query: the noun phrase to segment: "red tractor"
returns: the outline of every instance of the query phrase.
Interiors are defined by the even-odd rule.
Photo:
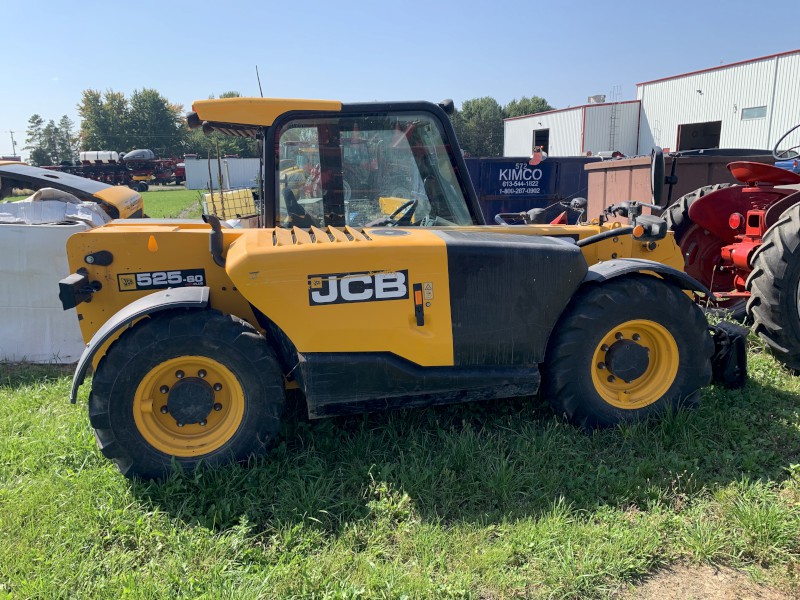
[[[739,185],[721,184],[706,186],[684,196],[668,207],[666,217],[683,252],[686,263],[686,272],[705,284],[717,296],[717,306],[732,311],[734,318],[752,320],[753,330],[780,360],[792,369],[800,370],[800,186],[800,175],[768,164],[738,161],[727,165]],[[788,132],[777,143],[772,155],[777,159],[787,158],[798,146],[779,153],[778,146],[799,125]]]

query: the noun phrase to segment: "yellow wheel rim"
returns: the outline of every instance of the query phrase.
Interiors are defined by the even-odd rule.
[[[168,455],[179,457],[191,457],[207,454],[218,449],[231,439],[241,424],[244,413],[244,393],[235,375],[226,367],[213,359],[202,356],[184,356],[161,363],[148,372],[136,389],[133,406],[134,420],[140,434],[151,446]]]
[[[608,331],[597,346],[593,354],[591,372],[594,388],[606,402],[618,408],[630,410],[642,408],[652,404],[661,398],[671,386],[677,374],[679,366],[679,355],[677,344],[672,335],[664,326],[649,320],[632,320],[623,323]],[[643,357],[642,348],[646,351],[646,367],[642,373],[628,381],[613,373],[614,355],[619,356],[619,350],[623,345],[627,345],[627,349]]]

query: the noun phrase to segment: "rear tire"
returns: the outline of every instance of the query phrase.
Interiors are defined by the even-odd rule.
[[[263,337],[243,320],[210,311],[174,311],[146,319],[123,333],[112,345],[99,364],[93,380],[89,404],[89,415],[98,445],[105,456],[114,461],[126,477],[159,478],[170,474],[173,461],[189,472],[202,462],[212,466],[243,460],[262,451],[278,432],[284,403],[284,388],[281,372],[273,352]]]
[[[542,390],[555,412],[576,425],[588,429],[636,421],[683,405],[694,406],[699,399],[700,389],[711,381],[711,357],[714,347],[703,312],[681,290],[651,276],[632,275],[582,289],[572,300],[551,335],[544,365]]]
[[[720,189],[731,187],[732,183],[721,183],[701,187],[681,197],[667,208],[664,214],[669,228],[675,235],[675,241],[680,246],[686,262],[686,271],[714,292],[729,292],[733,287],[733,275],[719,272],[711,273],[712,265],[717,265],[721,259],[721,250],[727,244],[695,224],[689,217],[689,209],[694,202],[703,197]],[[743,322],[746,314],[746,299],[730,299],[710,308],[709,311]]]
[[[721,183],[712,185],[704,186],[682,196],[667,208],[664,215],[670,230],[674,232],[676,241],[679,245],[681,240],[693,224],[688,214],[689,208],[695,201],[704,196],[721,189],[730,187],[734,184],[728,183]]]
[[[753,320],[753,330],[765,343],[773,355],[791,369],[800,371],[800,204],[786,210],[781,217],[764,235],[762,245],[754,252],[752,260],[753,270],[747,281],[747,289],[751,294],[747,307],[748,316]]]

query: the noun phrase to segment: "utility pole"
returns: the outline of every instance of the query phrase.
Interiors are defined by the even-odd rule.
[[[14,132],[13,131],[9,131],[10,135],[11,135],[12,149],[12,155],[15,156],[16,156],[15,144],[14,136]]]

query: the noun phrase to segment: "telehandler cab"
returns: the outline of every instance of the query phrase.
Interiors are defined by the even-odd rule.
[[[635,215],[633,224],[598,223],[575,226],[485,225],[452,128],[443,105],[420,102],[352,104],[325,101],[236,98],[195,102],[189,126],[257,138],[263,149],[258,196],[260,229],[227,228],[209,214],[201,221],[120,220],[68,239],[71,275],[59,283],[64,308],[76,306],[87,347],[76,370],[71,397],[73,402],[89,368],[94,367],[88,414],[100,448],[126,476],[161,477],[170,471],[173,460],[185,469],[243,459],[262,450],[278,433],[286,388],[301,389],[311,418],[360,411],[543,393],[557,413],[588,429],[636,420],[697,401],[700,389],[711,381],[715,344],[704,316],[686,292],[709,292],[681,270],[680,253],[660,222],[637,219],[637,205],[620,207]],[[280,178],[287,144],[316,148],[319,163],[313,166],[314,185],[288,185]]]

